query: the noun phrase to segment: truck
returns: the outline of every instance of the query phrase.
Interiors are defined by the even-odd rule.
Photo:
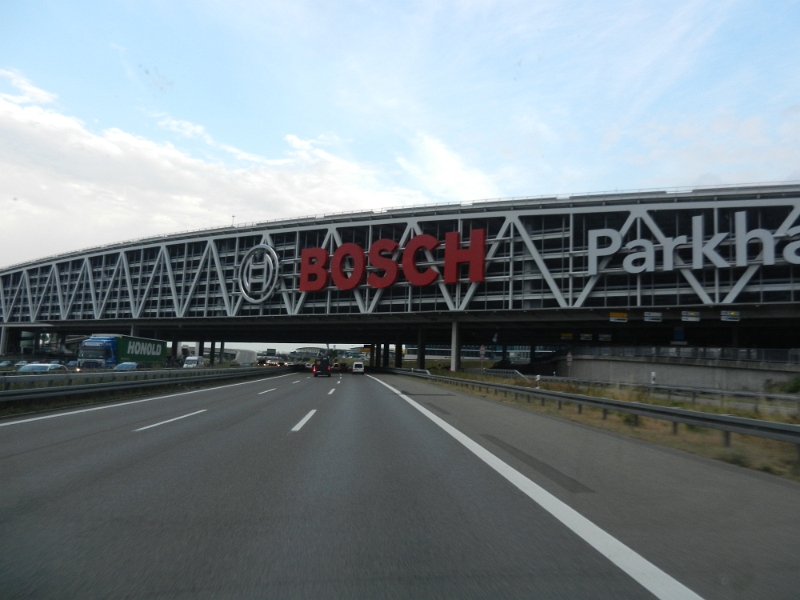
[[[168,353],[166,341],[134,337],[116,334],[94,334],[81,343],[78,353],[78,369],[95,369],[112,368],[121,363],[126,362],[144,363],[154,367],[166,365]]]
[[[205,365],[205,361],[204,357],[200,356],[189,356],[184,359],[183,368],[203,368]]]

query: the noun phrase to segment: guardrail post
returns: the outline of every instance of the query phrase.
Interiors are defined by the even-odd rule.
[[[678,431],[678,423],[677,421],[673,421],[672,424],[672,431],[673,435],[677,435]]]
[[[540,389],[541,375],[536,375],[536,388],[539,389]]]
[[[730,432],[728,431],[723,431],[723,442],[724,446],[729,447],[731,444],[731,439]]]
[[[693,390],[691,396],[692,400],[692,404],[695,405],[696,403],[696,392],[694,391]]]
[[[582,414],[582,404],[579,403],[578,406],[578,414]]]
[[[560,400],[558,400],[558,410],[561,410],[562,408],[562,401]]]
[[[602,419],[605,420],[607,419],[608,411],[607,409],[603,408],[602,411]]]

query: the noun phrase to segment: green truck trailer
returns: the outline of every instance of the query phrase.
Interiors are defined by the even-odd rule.
[[[168,354],[167,342],[165,341],[112,334],[95,334],[81,343],[78,355],[78,366],[85,369],[100,368],[112,368],[118,364],[125,362],[145,363],[154,366],[166,366]]]

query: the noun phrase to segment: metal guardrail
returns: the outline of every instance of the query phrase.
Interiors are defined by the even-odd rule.
[[[160,372],[174,375],[151,376],[157,372],[137,372],[144,378],[132,379],[133,373],[116,373],[117,376],[127,376],[127,378],[113,376],[109,381],[110,373],[105,373],[29,376],[9,376],[0,378],[0,381],[7,379],[17,380],[21,379],[41,381],[49,381],[52,385],[61,377],[61,385],[55,385],[0,391],[0,402],[48,398],[102,392],[115,391],[201,382],[216,381],[249,377],[276,375],[290,371],[293,367],[257,368],[201,369],[192,369],[190,373],[177,375],[179,370]],[[78,378],[83,381],[94,377],[95,383],[73,383]]]
[[[516,370],[504,369],[465,369],[461,372],[472,374],[481,374],[501,378],[535,380],[545,382],[608,387],[625,387],[641,389],[653,392],[666,393],[668,397],[672,395],[691,397],[693,401],[698,397],[707,396],[726,398],[746,398],[757,402],[764,401],[768,402],[775,401],[791,403],[797,405],[797,410],[800,411],[800,396],[791,394],[729,390],[710,388],[676,386],[660,384],[643,384],[623,382],[614,382],[576,378],[540,375],[525,375]]]
[[[416,373],[400,370],[384,369],[384,371],[432,380],[458,384],[465,387],[482,388],[507,391],[540,398],[543,404],[546,399],[558,401],[560,406],[563,402],[603,409],[603,418],[610,411],[671,421],[676,427],[678,423],[720,430],[725,434],[724,441],[727,446],[730,442],[730,433],[736,433],[796,444],[800,460],[800,425],[787,424],[734,416],[709,413],[679,408],[593,397],[576,394],[550,391],[523,386],[519,386]]]
[[[633,358],[637,357],[667,359],[695,359],[723,361],[771,363],[781,364],[800,365],[800,349],[727,348],[713,347],[665,346],[628,346],[584,347],[577,346],[571,349],[573,357],[582,357],[586,356],[599,357],[607,356]]]

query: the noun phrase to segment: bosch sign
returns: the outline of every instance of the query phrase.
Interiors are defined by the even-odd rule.
[[[436,249],[441,244],[436,238],[428,234],[422,234],[411,238],[401,253],[398,243],[391,239],[380,239],[373,243],[367,252],[360,246],[354,243],[345,243],[339,246],[331,257],[325,248],[307,248],[302,250],[299,289],[304,292],[315,292],[324,289],[331,280],[338,289],[345,291],[352,290],[364,283],[374,288],[388,288],[398,281],[401,271],[406,280],[413,286],[427,286],[436,282],[440,275],[438,271],[431,267],[420,268],[421,256]],[[463,249],[459,232],[445,233],[443,282],[448,283],[458,283],[458,265],[469,264],[469,282],[481,282],[485,279],[486,233],[485,229],[475,229],[470,232],[469,246]],[[347,260],[353,267],[348,267],[349,275],[344,268]],[[400,259],[399,263],[393,258],[396,254]],[[368,266],[374,269],[368,274]]]

